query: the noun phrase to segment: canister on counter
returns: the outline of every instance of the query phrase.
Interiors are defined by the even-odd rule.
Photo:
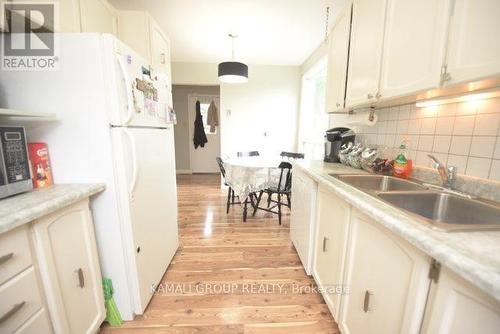
[[[29,156],[32,168],[33,184],[34,188],[40,188],[47,187],[53,184],[53,181],[50,163],[50,159],[47,144],[39,142],[32,143],[28,143]]]

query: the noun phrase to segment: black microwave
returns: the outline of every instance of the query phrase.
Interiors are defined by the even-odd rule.
[[[31,177],[31,173],[25,129],[22,127],[16,127],[0,126],[0,198],[3,198],[34,189]]]

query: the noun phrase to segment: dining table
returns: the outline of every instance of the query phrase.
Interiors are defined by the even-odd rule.
[[[224,166],[226,174],[226,182],[231,187],[242,203],[252,194],[257,193],[270,187],[277,187],[279,183],[280,173],[281,170],[278,167],[282,161],[287,161],[287,158],[271,156],[257,156],[253,157],[234,157],[224,160]]]

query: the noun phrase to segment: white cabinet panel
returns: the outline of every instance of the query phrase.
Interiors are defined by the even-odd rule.
[[[347,6],[349,7],[342,13],[337,22],[330,35],[329,40],[328,62],[327,71],[326,102],[325,107],[325,112],[332,112],[344,108],[345,104],[345,96],[347,77],[347,71],[349,47],[349,43],[351,19],[351,6]]]
[[[426,317],[424,324],[422,333],[427,334],[467,334],[471,333],[492,334],[500,333],[500,303],[487,296],[469,283],[446,268],[442,267],[438,282],[432,285],[431,291],[426,311]]]
[[[81,29],[82,32],[95,32],[116,34],[117,26],[117,19],[115,9],[109,4],[107,0],[80,0]]]
[[[422,318],[429,285],[428,273],[430,261],[429,257],[406,242],[398,238],[381,226],[353,209],[351,220],[351,226],[345,279],[344,284],[350,287],[350,292],[343,297],[339,320],[340,330],[346,334],[369,333],[418,333]]]
[[[387,9],[380,90],[381,98],[389,98],[402,96],[438,87],[440,83],[441,68],[443,64],[446,42],[446,36],[449,14],[449,1],[421,0],[417,1],[411,0],[389,0]]]
[[[34,223],[33,227],[36,255],[40,264],[40,270],[53,324],[56,333],[88,333],[97,331],[105,316],[104,302],[101,279],[101,275],[91,214],[88,205],[88,199],[47,216]]]
[[[0,324],[0,333],[11,333],[18,328],[34,314],[43,307],[42,298],[38,289],[38,285],[33,267],[31,267],[0,286],[0,317],[4,319]]]
[[[315,257],[314,270],[313,274],[319,286],[330,290],[322,294],[335,319],[338,319],[340,303],[342,292],[339,288],[342,288],[343,280],[343,273],[345,262],[345,254],[348,230],[351,208],[347,203],[327,190],[320,187],[318,194],[318,214],[317,221],[318,223],[315,246]]]
[[[154,20],[150,19],[151,59],[151,63],[154,69],[158,70],[162,72],[168,76],[171,81],[170,56],[170,43],[168,39],[161,30],[158,25]]]
[[[290,237],[295,247],[307,274],[311,276],[314,249],[313,245],[315,236],[315,221],[316,203],[317,183],[299,171],[294,171],[292,177],[292,205],[290,221]]]
[[[353,0],[353,13],[349,62],[346,103],[347,107],[351,107],[375,101],[378,92],[383,40],[386,5],[386,0]]]
[[[33,316],[16,331],[15,334],[52,334],[53,332],[48,315],[48,313],[44,308],[37,313]]]
[[[450,33],[447,60],[447,70],[450,75],[451,79],[448,83],[450,84],[467,81],[500,74],[500,43],[498,43],[498,36],[500,32],[500,1],[496,0],[455,0],[455,4],[450,29]]]
[[[11,231],[0,235],[0,284],[4,283],[7,280],[30,266],[33,262],[31,252],[28,236],[28,230],[27,226],[22,226]]]

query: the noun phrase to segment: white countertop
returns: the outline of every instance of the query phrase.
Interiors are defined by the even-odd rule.
[[[433,229],[423,224],[404,212],[329,175],[329,173],[362,173],[363,171],[344,166],[340,164],[325,163],[321,161],[294,161],[292,165],[341,197],[355,208],[368,215],[373,219],[438,261],[500,302],[500,231],[454,232],[445,232]]]
[[[80,200],[105,190],[105,184],[68,184],[66,185],[54,185],[50,187],[38,189],[4,199],[0,200],[0,234],[4,233],[22,225],[30,222],[79,201]]]

